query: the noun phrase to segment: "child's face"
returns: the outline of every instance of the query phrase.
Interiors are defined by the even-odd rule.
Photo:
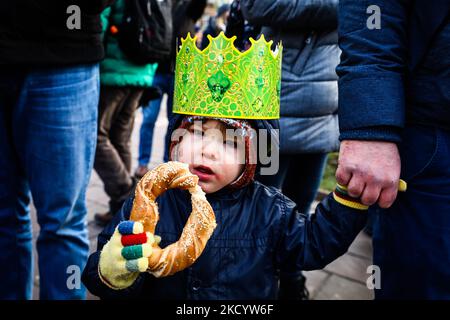
[[[189,164],[189,168],[191,172],[199,177],[199,185],[205,193],[212,193],[217,191],[235,181],[242,174],[245,164],[245,151],[243,138],[226,134],[226,125],[217,120],[210,119],[205,121],[196,121],[191,125],[183,136],[179,144],[177,160]]]

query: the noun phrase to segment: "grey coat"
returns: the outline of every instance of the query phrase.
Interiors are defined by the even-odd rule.
[[[340,51],[338,47],[337,22],[337,12],[338,0],[241,0],[241,6],[244,16],[250,23],[263,26],[262,31],[266,38],[274,40],[274,44],[282,41],[284,49],[283,56],[281,92],[280,144],[282,153],[289,154],[326,152],[337,151],[339,144],[338,138],[339,134],[337,113],[338,99],[337,77],[335,69],[339,62]]]

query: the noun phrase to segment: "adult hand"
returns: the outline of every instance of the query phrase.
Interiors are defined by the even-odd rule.
[[[396,143],[380,141],[370,141],[346,140],[341,143],[336,178],[339,184],[347,186],[349,195],[356,198],[360,198],[360,202],[369,206],[378,203],[381,208],[389,208],[396,199],[398,190],[401,165],[399,152]]]

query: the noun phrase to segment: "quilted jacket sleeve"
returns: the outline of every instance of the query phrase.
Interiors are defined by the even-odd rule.
[[[321,269],[334,260],[345,253],[355,238],[365,225],[367,218],[367,212],[351,208],[343,205],[335,201],[331,194],[317,206],[314,214],[304,214],[297,211],[295,205],[292,201],[286,201],[281,226],[282,233],[278,248],[277,261],[281,270],[286,273],[294,273],[300,270],[308,270]]]

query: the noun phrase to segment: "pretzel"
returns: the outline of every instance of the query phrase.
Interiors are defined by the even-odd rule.
[[[198,184],[198,177],[189,172],[188,165],[180,162],[171,161],[158,166],[144,175],[137,185],[135,192],[135,197],[130,217],[132,221],[142,222],[145,231],[154,234],[159,217],[158,205],[154,200],[168,189],[180,188],[189,191],[191,195],[192,211],[178,241],[169,245],[163,249],[155,242],[152,249],[152,253],[149,258],[149,262],[147,271],[156,277],[163,277],[168,276],[185,269],[193,264],[203,251],[216,226],[215,214],[207,200],[204,193]]]

